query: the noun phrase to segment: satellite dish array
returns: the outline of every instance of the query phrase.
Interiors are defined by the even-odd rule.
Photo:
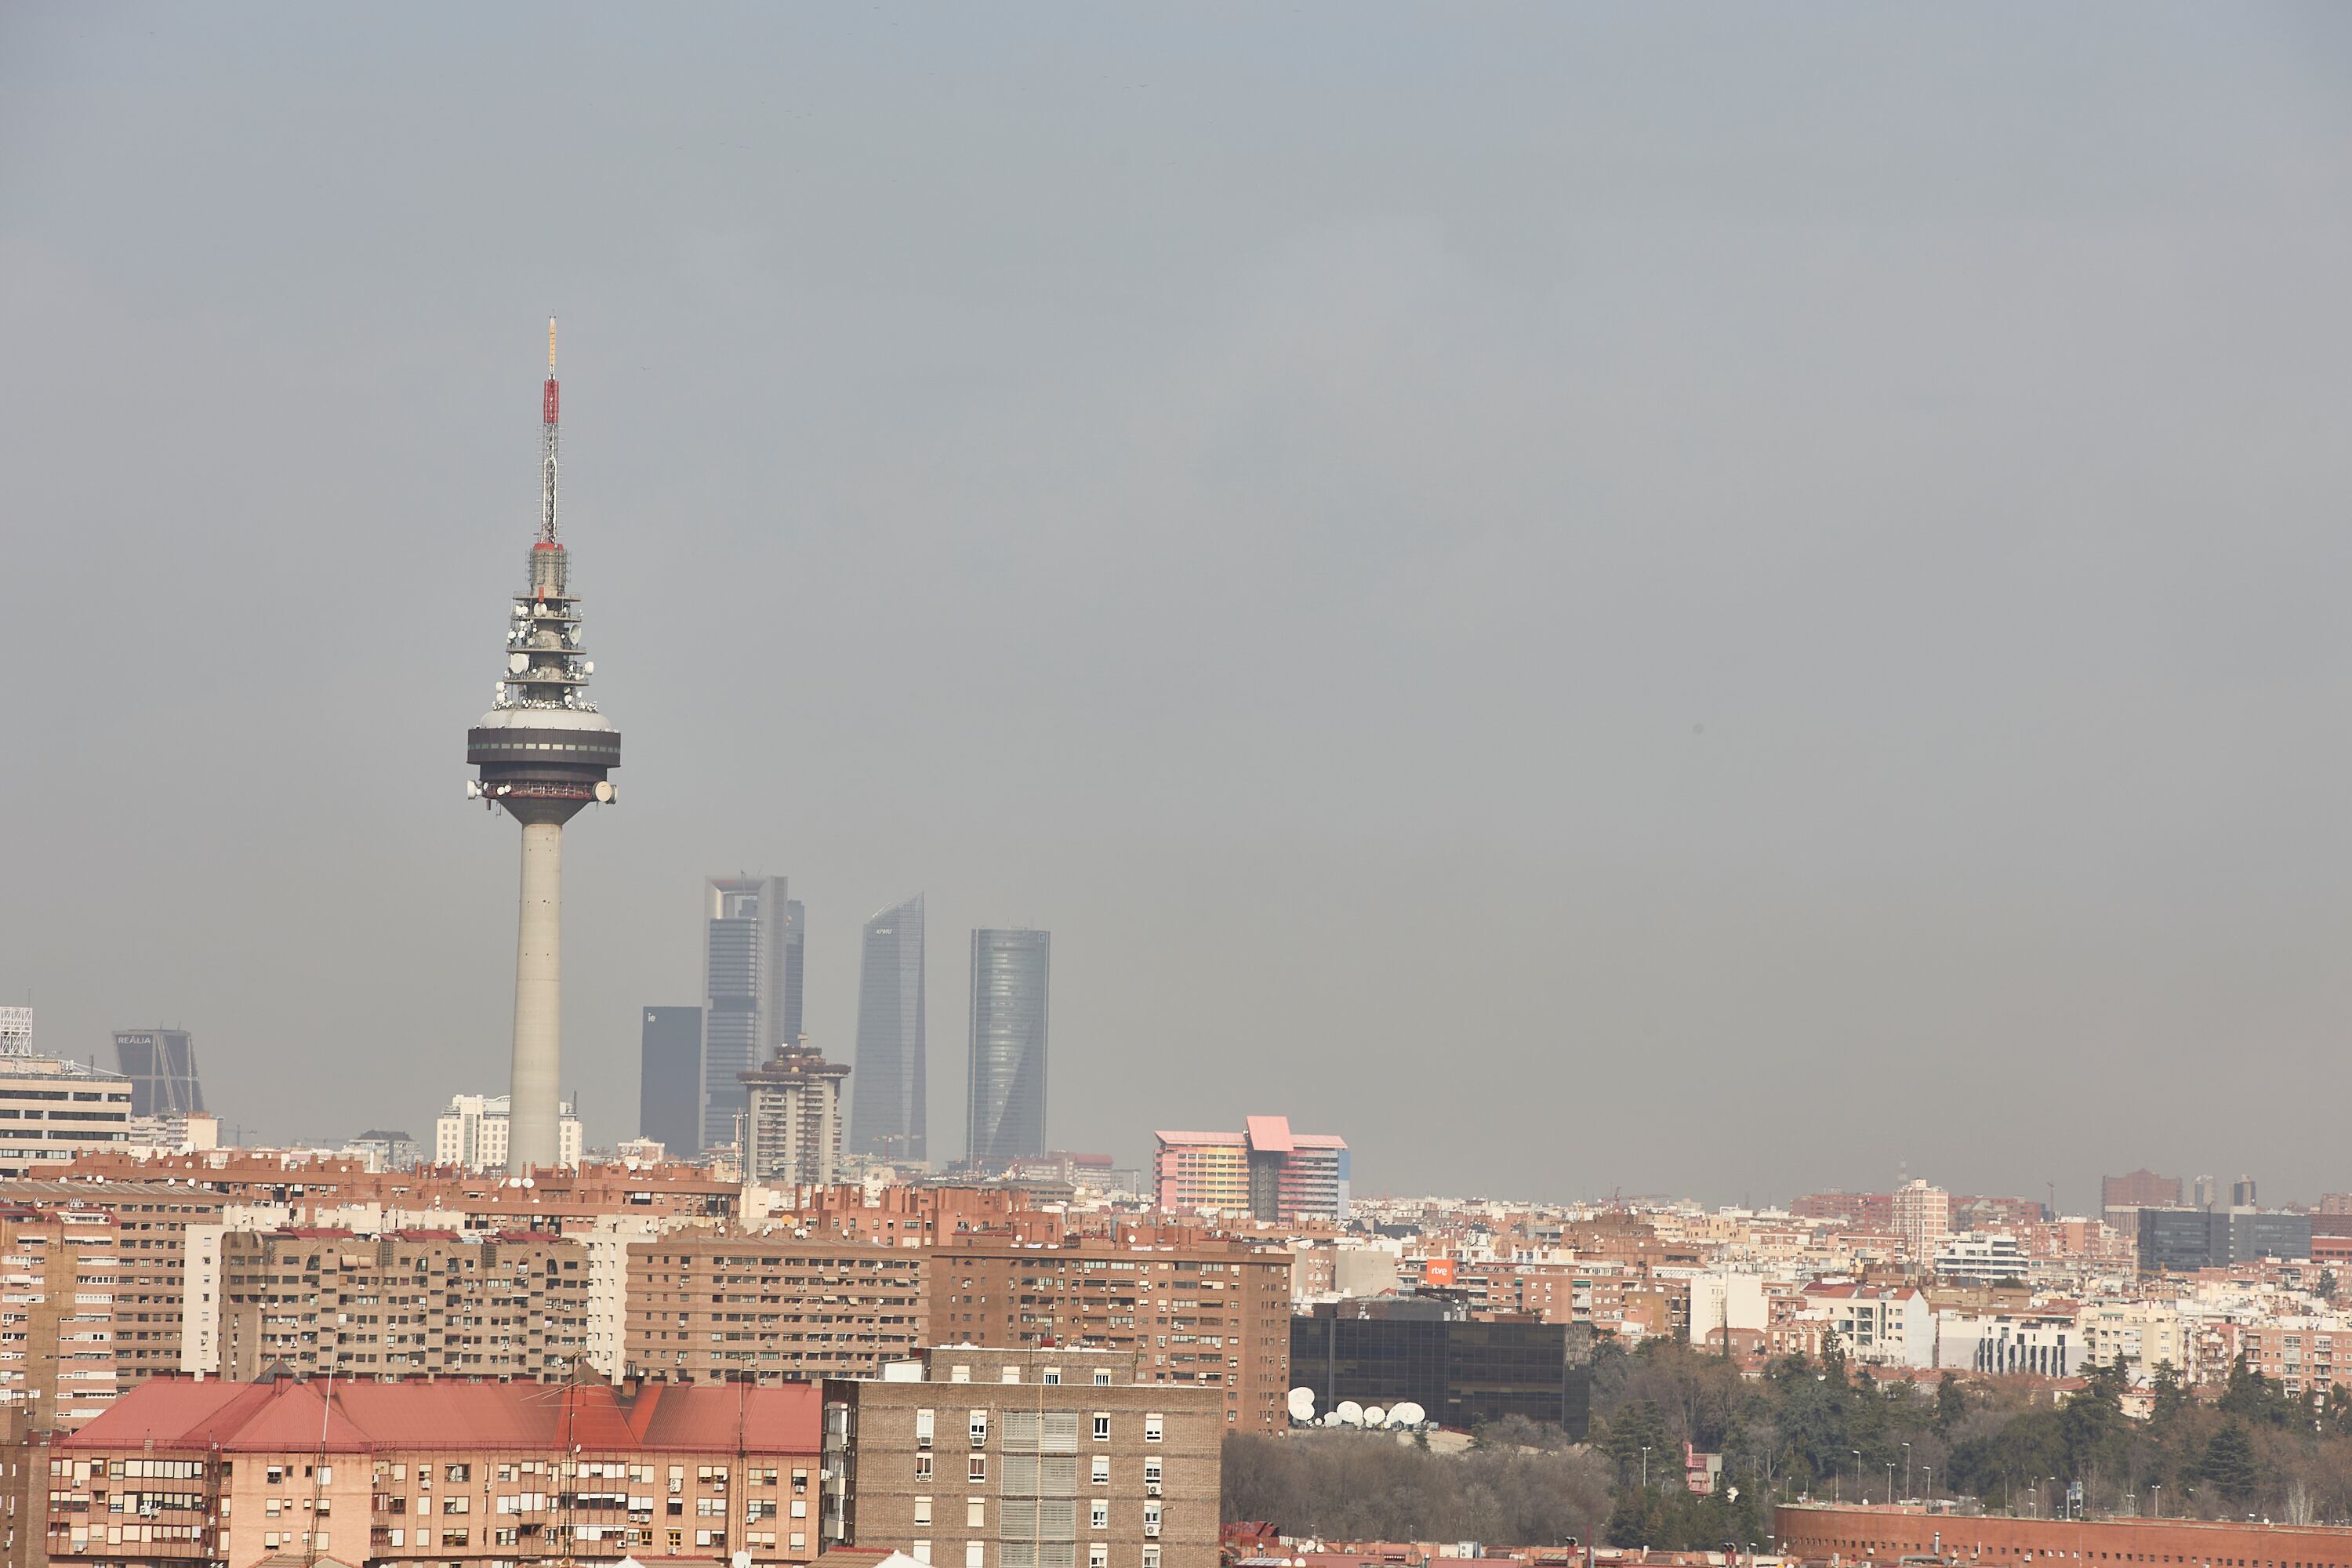
[[[1386,1408],[1377,1405],[1365,1406],[1353,1400],[1343,1400],[1318,1419],[1315,1410],[1314,1390],[1303,1386],[1291,1389],[1286,1397],[1287,1411],[1294,1425],[1391,1430],[1412,1430],[1429,1424],[1425,1409],[1413,1401],[1402,1401]]]

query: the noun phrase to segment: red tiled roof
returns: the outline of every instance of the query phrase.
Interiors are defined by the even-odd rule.
[[[329,1401],[325,1383],[289,1378],[252,1384],[162,1377],[149,1380],[118,1398],[103,1414],[59,1442],[71,1447],[289,1451],[320,1447],[337,1452],[424,1448],[576,1447],[586,1451],[817,1452],[821,1449],[821,1393],[812,1383],[779,1386],[648,1384],[631,1401],[602,1384],[554,1385],[427,1379],[394,1383],[338,1382]]]

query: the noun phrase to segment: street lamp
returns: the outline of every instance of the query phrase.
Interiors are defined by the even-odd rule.
[[[2161,1496],[2162,1485],[2158,1483],[2151,1487],[2154,1497],[2155,1516],[2159,1520],[2163,1518],[2161,1508]]]
[[[1916,1496],[1912,1487],[1912,1466],[1911,1443],[1906,1442],[1901,1445],[1903,1450],[1906,1476],[1905,1490],[1906,1499]]]
[[[1866,1504],[1866,1496],[1862,1483],[1861,1457],[1860,1449],[1849,1450],[1855,1460],[1858,1501]]]
[[[1924,1490],[1927,1501],[1931,1505],[1933,1501],[1933,1466],[1925,1467],[1924,1482]]]
[[[1887,1502],[1891,1507],[1895,1500],[1893,1495],[1893,1472],[1895,1467],[1894,1461],[1887,1461],[1885,1467],[1887,1473]]]
[[[1642,1465],[1642,1488],[1646,1490],[1646,1477],[1647,1457],[1652,1446],[1644,1445],[1641,1447]]]

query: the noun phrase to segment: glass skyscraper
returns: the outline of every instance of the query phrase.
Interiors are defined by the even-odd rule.
[[[927,1131],[924,900],[919,896],[871,916],[864,928],[849,1145],[854,1153],[882,1161],[926,1161]]]
[[[699,1102],[701,1148],[709,1149],[735,1142],[738,1120],[748,1108],[748,1092],[740,1076],[759,1067],[783,1043],[797,1044],[800,1026],[801,908],[787,899],[784,878],[711,879],[706,883],[704,994]]]
[[[641,1037],[641,1076],[639,1136],[660,1141],[670,1154],[686,1159],[700,1147],[699,1066],[702,1043],[702,1008],[689,1006],[649,1006],[644,1009]]]
[[[1015,1159],[1043,1155],[1045,1150],[1050,933],[1042,931],[980,929],[972,932],[967,1157],[974,1165],[997,1169]]]

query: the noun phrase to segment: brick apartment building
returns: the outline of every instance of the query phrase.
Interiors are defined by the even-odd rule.
[[[831,1238],[683,1230],[629,1247],[625,1368],[631,1374],[698,1382],[749,1377],[759,1383],[873,1374],[884,1362],[911,1358],[925,1337],[929,1272],[928,1249]]]
[[[22,1411],[33,1427],[76,1426],[102,1414],[117,1398],[119,1381],[113,1294],[120,1239],[114,1215],[102,1209],[0,1207],[0,1405]]]
[[[1150,1382],[1157,1368],[1142,1353],[1059,1347],[1007,1351],[941,1345],[874,1380],[826,1384],[826,1542],[901,1550],[939,1568],[1211,1568],[1217,1561],[1224,1402],[1218,1389]]]
[[[1214,1388],[1222,1393],[1229,1426],[1273,1431],[1286,1429],[1291,1258],[1286,1249],[1209,1238],[1179,1227],[1123,1230],[1118,1240],[1073,1237],[1057,1246],[1025,1245],[987,1237],[966,1237],[933,1250],[929,1342],[1014,1349],[1063,1345],[1137,1352],[1142,1359],[1141,1381]]]
[[[152,1379],[80,1431],[10,1453],[16,1460],[47,1454],[47,1557],[121,1568],[176,1562],[250,1568],[276,1556],[383,1564],[486,1564],[531,1559],[614,1563],[626,1553],[724,1561],[740,1550],[760,1563],[813,1560],[821,1437],[819,1391],[814,1386],[703,1388],[656,1384],[628,1394],[597,1383],[551,1387],[467,1381],[227,1383]]]
[[[68,1212],[101,1209],[115,1216],[117,1265],[112,1284],[113,1342],[119,1380],[125,1388],[155,1374],[216,1368],[216,1348],[211,1339],[218,1292],[217,1248],[226,1200],[219,1195],[163,1182],[89,1182],[26,1179],[0,1182],[0,1205]]]
[[[401,1231],[373,1238],[340,1229],[307,1228],[266,1232],[230,1232],[224,1238],[218,1338],[225,1377],[249,1382],[274,1363],[300,1374],[334,1371],[345,1376],[454,1374],[543,1381],[568,1377],[584,1353],[590,1291],[587,1247],[579,1240],[536,1233],[510,1233],[490,1239],[470,1239],[450,1231]]]

